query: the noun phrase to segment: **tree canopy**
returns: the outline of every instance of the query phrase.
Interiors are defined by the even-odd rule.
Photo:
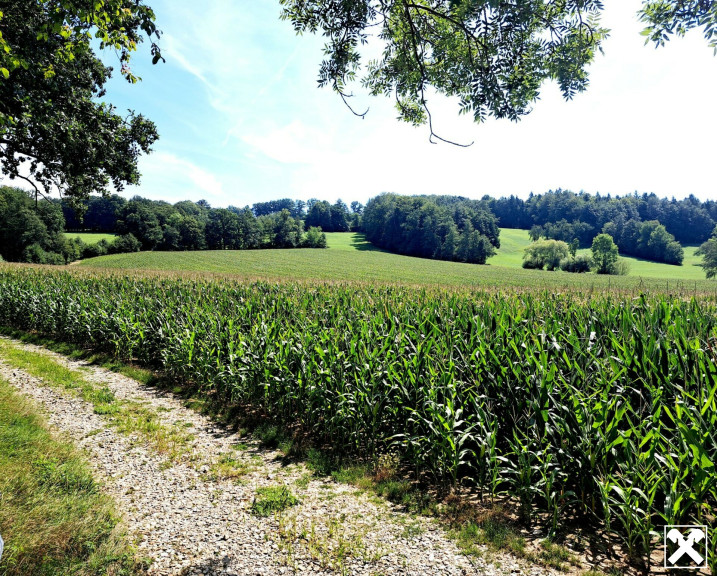
[[[297,32],[321,33],[326,37],[325,58],[319,69],[319,86],[331,86],[346,101],[349,82],[357,79],[362,67],[362,51],[374,31],[383,44],[383,54],[367,63],[361,81],[372,96],[381,94],[395,98],[399,118],[415,125],[428,123],[432,139],[436,137],[427,103],[430,90],[459,99],[461,112],[471,114],[477,123],[490,116],[515,120],[530,112],[544,80],[555,80],[567,100],[588,86],[587,68],[609,32],[599,24],[603,5],[601,0],[539,0],[528,2],[509,0],[296,0],[279,0],[283,7],[282,18],[291,22]],[[710,45],[715,46],[714,30],[717,23],[717,3],[706,0],[644,0],[639,16],[646,25],[643,35],[659,46],[673,34],[681,35],[691,28],[702,27]]]
[[[704,256],[701,265],[705,272],[708,279],[713,278],[717,275],[717,227],[715,227],[711,238],[702,244],[696,252],[696,255]]]
[[[47,194],[55,190],[78,202],[88,197],[91,192],[109,192],[111,184],[118,191],[125,185],[139,183],[137,164],[140,154],[149,152],[158,135],[154,124],[131,110],[125,115],[118,114],[113,106],[100,100],[105,94],[104,86],[113,71],[98,59],[91,44],[99,39],[100,48],[111,48],[117,52],[124,76],[132,83],[137,80],[129,65],[131,53],[144,38],[159,38],[159,33],[154,24],[154,13],[140,0],[106,0],[102,2],[31,0],[1,0],[0,8],[0,168],[6,176],[25,180],[35,188],[36,194]],[[155,63],[162,58],[158,48],[154,42],[151,49]]]
[[[460,197],[440,196],[401,196],[389,193],[384,193],[368,201],[363,212],[361,225],[369,241],[379,247],[402,254],[420,257],[483,264],[495,253],[495,248],[500,247],[499,231],[495,217],[484,209],[481,202]]]
[[[593,238],[601,232],[610,233],[622,254],[673,264],[681,265],[684,255],[681,244],[698,244],[708,239],[717,222],[717,203],[713,200],[701,201],[692,194],[681,200],[662,198],[650,193],[615,196],[572,192],[559,189],[542,194],[531,194],[527,201],[514,196],[499,198],[484,197],[483,201],[488,209],[497,216],[501,227],[529,229],[531,238],[535,240],[541,237],[561,240],[570,243],[576,240],[581,247],[590,247]]]
[[[611,274],[615,273],[615,269],[618,259],[618,248],[609,234],[602,233],[595,237],[592,244],[592,254],[597,274]]]
[[[552,271],[558,268],[561,262],[570,256],[570,250],[567,243],[563,241],[550,239],[544,240],[537,240],[524,249],[523,261],[522,268],[535,269],[542,269],[547,266],[547,270]]]

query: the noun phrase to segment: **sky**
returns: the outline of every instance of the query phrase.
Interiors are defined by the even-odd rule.
[[[324,40],[311,35],[297,36],[289,22],[279,20],[280,7],[277,0],[212,0],[203,4],[187,0],[149,0],[163,34],[160,44],[167,63],[151,66],[148,44],[133,55],[132,70],[144,80],[131,86],[118,75],[109,85],[108,98],[121,111],[131,108],[156,122],[160,136],[152,154],[141,159],[142,184],[126,188],[123,194],[173,201],[206,199],[212,206],[243,205],[279,198],[365,201],[381,192],[457,194],[474,198],[515,194],[522,197],[558,188],[614,195],[636,191],[681,198],[691,193],[702,199],[717,198],[715,179],[715,135],[717,131],[717,59],[698,30],[690,32],[684,39],[674,38],[663,49],[645,45],[637,15],[641,0],[605,0],[603,22],[612,32],[590,69],[590,87],[567,103],[553,83],[545,84],[532,112],[517,123],[492,119],[476,125],[470,116],[459,116],[456,102],[435,95],[429,100],[437,133],[454,141],[475,142],[470,148],[430,143],[427,127],[414,127],[398,121],[391,99],[368,96],[358,83],[353,89],[356,109],[370,108],[364,120],[353,115],[333,91],[316,87]]]

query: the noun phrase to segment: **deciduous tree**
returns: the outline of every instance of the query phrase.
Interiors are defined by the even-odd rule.
[[[615,244],[611,236],[607,234],[600,234],[594,238],[592,245],[592,250],[593,260],[598,274],[613,274],[617,272],[615,268],[618,258],[618,248]]]
[[[138,183],[140,175],[137,166],[139,155],[149,152],[158,135],[154,123],[131,111],[121,116],[112,105],[101,101],[112,70],[101,62],[93,51],[92,42],[98,40],[102,48],[113,48],[118,52],[123,74],[131,83],[137,80],[129,65],[131,53],[144,38],[158,38],[159,34],[154,24],[154,13],[140,0],[105,0],[101,3],[81,0],[3,0],[0,4],[0,168],[6,176],[25,180],[34,187],[36,194],[46,194],[57,189],[78,205],[93,192],[109,192],[111,186],[120,191],[124,185]],[[153,61],[161,59],[159,48],[152,43]]]
[[[434,133],[428,100],[433,91],[458,99],[461,112],[471,114],[477,123],[490,116],[515,120],[531,111],[544,80],[555,80],[567,100],[588,86],[587,67],[593,60],[608,32],[600,23],[602,0],[544,0],[517,2],[513,0],[298,0],[279,0],[283,7],[282,18],[291,22],[297,33],[320,33],[326,37],[325,56],[319,71],[319,85],[332,87],[348,104],[348,85],[361,73],[363,48],[373,31],[383,44],[382,55],[368,63],[360,80],[372,95],[386,95],[395,99],[399,118],[415,125],[428,123],[431,139],[443,140]],[[690,28],[702,27],[710,45],[715,46],[714,32],[717,19],[717,3],[706,0],[644,0],[640,16],[645,23],[647,40],[660,45],[674,33],[680,35]]]
[[[717,276],[717,227],[715,227],[712,237],[702,244],[696,252],[696,255],[699,255],[703,257],[701,265],[705,272],[708,279]]]

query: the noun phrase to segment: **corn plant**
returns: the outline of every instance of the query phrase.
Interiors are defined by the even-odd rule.
[[[507,495],[519,502],[525,521],[546,514],[554,531],[565,517],[583,516],[620,537],[635,556],[646,555],[652,534],[662,523],[712,523],[717,503],[717,372],[715,348],[717,309],[713,298],[681,295],[520,291],[510,293],[449,291],[392,286],[250,282],[151,275],[72,271],[1,265],[0,270],[0,326],[37,332],[151,367],[218,402],[251,404],[280,423],[300,426],[320,443],[342,453],[372,458],[392,448],[417,475],[432,474],[439,482],[472,484],[482,493]]]

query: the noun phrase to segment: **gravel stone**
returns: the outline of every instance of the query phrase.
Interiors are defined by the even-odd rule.
[[[528,565],[508,555],[490,553],[489,559],[464,556],[433,519],[409,516],[389,504],[349,486],[313,476],[305,488],[294,483],[309,472],[303,464],[284,465],[277,451],[263,449],[255,439],[239,436],[185,406],[180,398],[100,367],[70,359],[40,347],[11,340],[17,347],[48,356],[70,368],[82,371],[86,380],[108,386],[118,399],[141,402],[152,408],[167,427],[179,422],[194,436],[186,453],[172,462],[135,437],[120,434],[105,417],[94,414],[93,406],[67,391],[47,387],[42,381],[0,360],[0,375],[43,407],[51,425],[85,450],[102,488],[115,499],[127,530],[136,539],[139,555],[152,559],[149,575],[218,576],[297,574],[329,575],[334,574],[403,576],[416,575],[462,576],[467,575],[503,576],[524,573],[534,576],[552,575],[556,572]],[[285,483],[299,499],[299,504],[274,517],[260,518],[249,512],[258,487]],[[217,478],[211,471],[220,457],[228,453],[248,466],[248,472],[238,479]],[[412,525],[411,536],[406,536],[406,524]],[[243,443],[247,449],[237,449],[236,444]]]

